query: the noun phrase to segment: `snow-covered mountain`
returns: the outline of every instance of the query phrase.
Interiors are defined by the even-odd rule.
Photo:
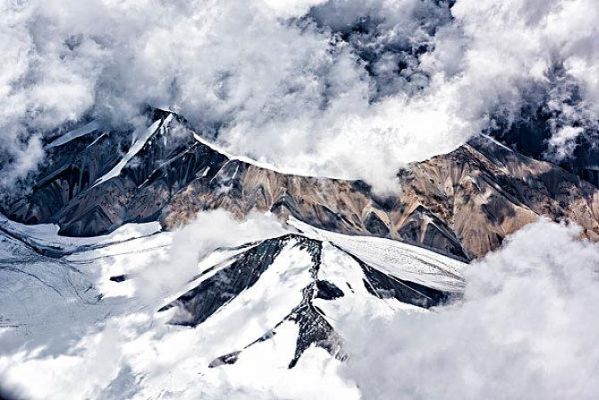
[[[359,398],[359,391],[338,373],[348,356],[344,341],[344,326],[357,311],[383,316],[428,312],[429,308],[459,299],[464,287],[464,264],[500,246],[504,237],[541,217],[578,222],[587,238],[599,238],[599,193],[596,187],[554,165],[524,156],[489,137],[482,136],[451,152],[417,164],[398,174],[398,194],[379,195],[363,182],[289,174],[253,160],[228,154],[193,130],[179,115],[154,109],[148,125],[126,134],[108,129],[99,121],[90,121],[47,142],[48,163],[29,179],[30,189],[2,195],[0,230],[0,324],[0,369],[16,394],[31,398],[62,398],[69,392],[83,398],[261,398]],[[242,222],[193,222],[197,214],[224,213],[242,221],[265,213],[273,217],[268,224],[249,235],[243,233]],[[189,222],[215,232],[186,230]],[[74,389],[79,372],[86,383]],[[37,387],[27,384],[32,378],[41,382]]]
[[[347,234],[385,237],[425,247],[462,260],[477,258],[500,246],[505,237],[542,216],[558,221],[571,220],[583,227],[585,236],[594,240],[599,238],[599,191],[595,186],[553,164],[526,157],[486,136],[478,137],[450,153],[411,165],[409,170],[398,172],[397,193],[385,195],[376,194],[364,182],[302,176],[285,173],[249,159],[228,154],[204,139],[180,117],[169,112],[154,109],[147,126],[132,132],[130,142],[124,139],[128,135],[105,128],[95,120],[56,138],[46,146],[49,154],[47,165],[29,180],[33,189],[27,194],[4,193],[0,202],[0,210],[11,219],[25,223],[56,223],[61,234],[71,236],[92,236],[109,233],[124,224],[158,221],[168,229],[189,222],[200,210],[225,209],[242,218],[253,210],[275,213],[284,221],[290,216],[320,228]]]
[[[366,306],[377,313],[422,312],[459,294],[463,288],[463,263],[421,248],[382,238],[351,236],[324,231],[290,219],[286,234],[270,237],[266,232],[262,239],[229,248],[216,248],[193,265],[192,275],[169,290],[144,290],[147,269],[156,268],[154,277],[176,274],[177,257],[166,263],[177,235],[162,231],[157,223],[124,225],[109,235],[91,238],[67,238],[57,235],[57,225],[26,226],[3,219],[0,225],[2,334],[0,338],[0,365],[6,377],[26,398],[65,398],[79,373],[89,374],[75,392],[83,398],[170,398],[164,393],[177,393],[176,398],[221,398],[229,386],[266,389],[266,397],[307,398],[327,393],[335,398],[357,398],[357,393],[337,376],[336,367],[346,358],[340,321]],[[301,388],[307,382],[316,382],[315,375],[321,375],[322,387]],[[111,337],[114,324],[127,333],[125,337]],[[294,383],[282,388],[280,378]],[[41,381],[39,385],[29,385],[32,379]],[[257,379],[249,387],[247,379]],[[93,370],[97,361],[100,371]]]
[[[599,398],[599,313],[599,159],[599,0],[176,0],[10,0],[0,4],[0,400],[226,399],[457,400],[594,400]]]
[[[44,398],[125,398],[360,398],[360,390],[340,373],[349,355],[345,341],[347,325],[355,314],[389,317],[401,314],[428,313],[430,308],[459,300],[465,287],[464,268],[467,262],[501,246],[503,238],[542,216],[579,223],[583,235],[594,240],[599,237],[599,193],[596,187],[554,165],[524,156],[484,135],[451,152],[414,165],[398,174],[398,194],[379,195],[363,182],[289,174],[253,160],[228,154],[190,128],[179,115],[154,109],[148,125],[126,134],[108,129],[99,121],[89,121],[47,142],[48,163],[29,179],[30,189],[3,194],[0,208],[4,214],[0,222],[0,380],[10,385],[4,397]],[[268,222],[251,225],[254,218],[268,218]]]

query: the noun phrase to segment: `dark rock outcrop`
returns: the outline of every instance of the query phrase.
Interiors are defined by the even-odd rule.
[[[35,183],[29,195],[14,198],[5,194],[0,204],[0,210],[11,219],[26,223],[58,223],[62,235],[89,236],[107,233],[128,222],[160,221],[167,229],[186,223],[200,211],[220,208],[228,210],[241,219],[252,210],[271,211],[283,219],[291,216],[317,227],[347,234],[371,235],[391,238],[433,249],[441,253],[462,259],[479,257],[501,245],[503,238],[542,216],[558,221],[573,221],[583,228],[583,236],[596,241],[599,237],[599,193],[596,187],[555,165],[526,157],[486,137],[478,137],[454,151],[411,166],[398,174],[399,195],[379,196],[362,182],[284,174],[228,157],[201,140],[179,117],[157,112],[158,127],[136,156],[128,161],[118,176],[99,183],[100,178],[114,167],[129,149],[119,133],[99,131],[50,149],[47,164],[34,179]]]
[[[294,354],[289,364],[289,368],[293,368],[306,350],[312,346],[320,347],[339,359],[344,359],[343,342],[326,315],[319,307],[316,301],[334,301],[345,295],[341,289],[331,282],[321,278],[320,272],[322,260],[323,242],[300,235],[290,234],[279,237],[265,240],[222,262],[217,272],[200,281],[196,286],[162,308],[158,312],[176,309],[169,323],[187,326],[198,326],[220,310],[224,309],[244,291],[250,289],[273,264],[286,246],[307,252],[312,260],[305,267],[309,273],[312,280],[301,291],[301,300],[286,316],[260,337],[243,348],[218,357],[210,363],[210,367],[216,367],[228,364],[234,364],[245,349],[274,337],[283,323],[290,322],[296,324],[298,328]],[[449,298],[450,294],[412,282],[403,280],[370,266],[355,256],[336,246],[330,247],[346,255],[361,268],[363,275],[363,284],[368,294],[380,299],[393,298],[400,302],[423,308],[428,308],[442,304]],[[294,260],[282,260],[290,264]],[[347,266],[334,266],[341,269]]]

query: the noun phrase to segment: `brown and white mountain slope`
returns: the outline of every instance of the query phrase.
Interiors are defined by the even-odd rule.
[[[193,217],[201,209],[224,208],[242,216],[254,207],[262,211],[270,210],[284,217],[291,215],[319,227],[343,233],[362,234],[366,233],[416,243],[458,256],[478,257],[498,247],[506,236],[543,215],[553,219],[574,221],[583,227],[585,237],[598,238],[599,197],[596,187],[553,165],[525,157],[486,138],[478,138],[450,153],[416,164],[399,174],[400,194],[382,198],[373,194],[366,186],[357,182],[302,177],[281,174],[236,161],[229,162],[219,173],[218,181],[223,187],[217,191],[201,179],[192,181],[188,187],[174,196],[164,216],[165,225],[172,226]]]
[[[348,234],[365,234],[391,238],[431,248],[439,252],[466,259],[479,257],[499,246],[504,237],[540,217],[577,222],[583,229],[583,235],[594,240],[599,238],[599,193],[596,187],[552,164],[525,157],[485,137],[479,137],[452,152],[411,166],[398,174],[398,194],[381,196],[374,193],[362,182],[284,174],[227,156],[200,139],[179,117],[163,112],[155,112],[153,127],[136,152],[132,153],[134,146],[118,142],[119,134],[100,129],[49,149],[48,163],[34,179],[36,184],[28,195],[17,198],[5,194],[0,209],[10,218],[27,223],[55,222],[65,235],[86,236],[110,232],[125,223],[160,220],[167,229],[185,223],[201,210],[223,208],[242,218],[252,210],[271,211],[283,219],[291,216],[317,227]]]

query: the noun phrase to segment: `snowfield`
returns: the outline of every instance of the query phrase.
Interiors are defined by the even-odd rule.
[[[3,218],[0,223],[0,378],[5,388],[27,399],[82,399],[147,398],[174,399],[273,398],[306,399],[320,398],[359,399],[359,388],[341,377],[339,370],[345,356],[342,345],[343,330],[338,321],[351,316],[353,311],[367,307],[380,315],[391,315],[398,312],[426,312],[424,307],[400,301],[386,290],[374,287],[381,277],[370,278],[357,258],[391,277],[383,284],[400,286],[427,300],[429,294],[405,286],[403,279],[447,292],[459,292],[464,284],[460,274],[463,263],[415,247],[387,240],[339,235],[315,229],[298,221],[290,221],[288,236],[263,232],[263,238],[240,246],[212,249],[194,262],[194,267],[179,285],[152,286],[155,280],[169,282],[169,275],[176,274],[182,262],[172,250],[180,251],[181,233],[160,231],[159,223],[129,224],[108,235],[94,238],[65,238],[57,235],[58,227],[51,225],[25,226]],[[182,299],[195,289],[213,281],[220,285],[231,284],[231,295],[201,323],[185,326],[172,324],[177,315],[197,312],[197,308],[184,309]],[[242,275],[256,273],[256,266],[239,264],[255,251],[254,260],[272,259],[253,283],[237,292],[233,282],[222,281],[235,268],[242,268]],[[206,291],[199,294],[198,301],[210,295],[218,300],[227,293]],[[264,245],[279,246],[278,252],[271,255],[258,252]],[[213,362],[226,354],[236,354],[233,360],[221,365]],[[314,335],[328,333],[327,339],[314,340]],[[298,358],[296,345],[307,344]]]
[[[449,292],[460,292],[463,288],[462,274],[465,263],[458,261],[423,248],[384,238],[374,237],[345,235],[316,228],[291,217],[289,224],[308,236],[329,242],[356,256],[371,266],[376,267],[397,277]]]

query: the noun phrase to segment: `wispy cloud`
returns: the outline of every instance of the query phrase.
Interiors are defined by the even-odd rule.
[[[220,209],[200,213],[194,221],[173,233],[172,244],[164,260],[157,260],[139,272],[139,275],[135,277],[137,294],[145,299],[165,299],[180,290],[192,279],[198,276],[198,263],[211,253],[218,249],[238,246],[256,241],[278,236],[287,232],[274,215],[265,215],[257,213],[250,213],[244,221],[236,221],[230,213]]]

